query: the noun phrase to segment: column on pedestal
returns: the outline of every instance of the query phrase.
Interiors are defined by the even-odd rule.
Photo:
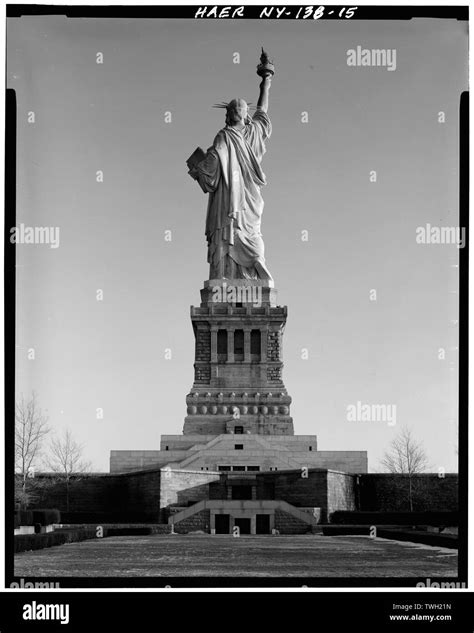
[[[212,363],[216,363],[218,359],[217,358],[217,333],[218,327],[216,326],[211,326],[211,361]]]
[[[227,331],[227,362],[229,363],[233,363],[234,361],[234,329],[228,326]]]
[[[251,328],[245,326],[244,331],[244,362],[250,362],[251,360]]]

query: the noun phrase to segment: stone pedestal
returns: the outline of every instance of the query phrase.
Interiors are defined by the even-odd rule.
[[[191,317],[195,338],[195,376],[193,386],[186,399],[187,409],[183,433],[208,435],[228,433],[250,433],[264,435],[293,435],[293,421],[290,415],[291,399],[287,392],[282,379],[282,340],[288,309],[277,305],[277,292],[270,281],[232,280],[208,280],[201,291],[201,307],[191,307]]]

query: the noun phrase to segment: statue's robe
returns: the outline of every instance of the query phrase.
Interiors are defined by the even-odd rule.
[[[269,116],[258,107],[250,122],[240,131],[228,125],[219,131],[211,148],[207,151],[206,158],[198,164],[196,169],[199,182],[204,191],[209,192],[209,197],[206,224],[206,235],[208,243],[208,261],[210,265],[210,278],[258,278],[254,265],[257,260],[264,262],[264,245],[261,233],[261,220],[264,204],[260,189],[266,182],[260,163],[265,152],[265,140],[270,137],[272,129]]]

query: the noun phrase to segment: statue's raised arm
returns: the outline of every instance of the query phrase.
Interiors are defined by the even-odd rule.
[[[268,110],[269,94],[272,78],[274,74],[274,64],[269,58],[267,54],[262,47],[262,53],[260,59],[260,63],[257,68],[257,74],[263,78],[260,84],[260,92],[257,107],[264,111],[266,113]]]

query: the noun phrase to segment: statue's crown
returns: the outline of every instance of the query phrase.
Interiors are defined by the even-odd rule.
[[[216,108],[229,109],[229,107],[234,107],[237,100],[238,99],[234,99],[229,102],[223,102],[216,104],[215,104],[211,107]],[[253,106],[251,102],[247,102],[246,100],[242,99],[240,99],[246,103],[249,109],[256,107],[254,106]]]

